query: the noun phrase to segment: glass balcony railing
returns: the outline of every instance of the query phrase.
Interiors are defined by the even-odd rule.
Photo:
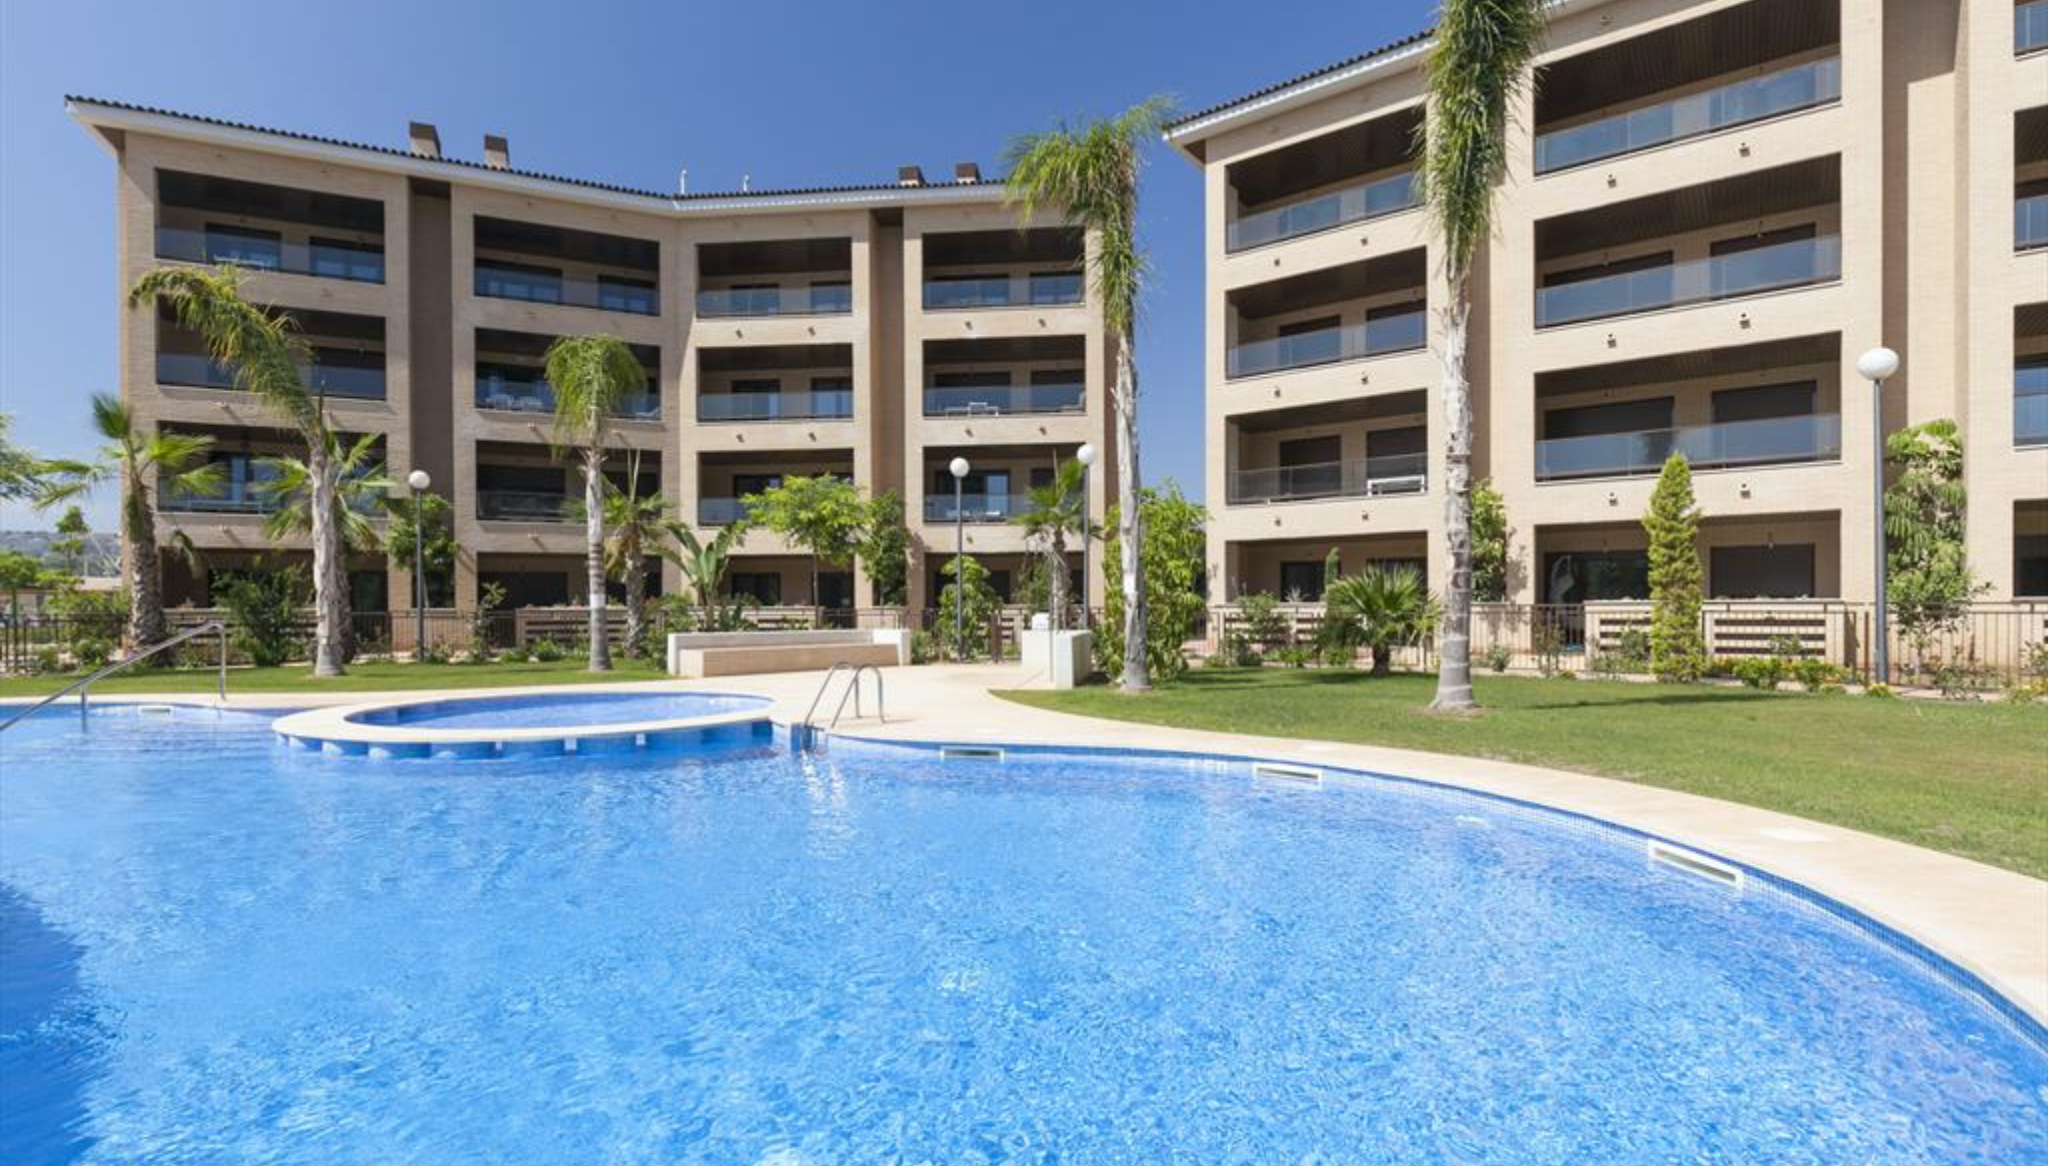
[[[1085,284],[1080,272],[1059,272],[1007,277],[978,278],[928,277],[924,286],[923,306],[927,310],[952,310],[1033,306],[1059,306],[1080,304],[1084,298]]]
[[[698,522],[700,526],[715,527],[729,526],[746,520],[749,508],[742,497],[707,497],[699,498],[698,509]]]
[[[2033,0],[2015,8],[2015,54],[2024,54],[2048,47],[2048,0]]]
[[[503,490],[479,490],[476,496],[479,517],[485,520],[560,523],[581,521],[580,500],[561,493]]]
[[[1798,66],[1584,124],[1543,134],[1535,141],[1535,171],[1540,174],[1626,154],[1829,103],[1840,98],[1840,60],[1831,58]]]
[[[252,482],[227,483],[217,492],[209,494],[160,487],[161,508],[168,512],[208,514],[269,514],[278,508],[279,500],[273,493]]]
[[[1542,327],[1599,319],[1718,300],[1836,280],[1840,274],[1840,239],[1832,235],[1725,255],[1542,288],[1537,292],[1536,325]]]
[[[853,416],[853,392],[848,389],[775,392],[748,392],[704,394],[697,399],[697,420],[708,422],[847,419]]]
[[[184,228],[158,227],[156,231],[156,254],[159,259],[210,264],[233,264],[245,268],[362,282],[382,283],[385,278],[385,260],[381,245],[337,241],[306,244],[282,241],[261,236]]]
[[[1415,454],[1233,471],[1228,480],[1228,503],[1234,505],[1306,500],[1339,497],[1385,496],[1423,493],[1426,489],[1427,455]]]
[[[1237,378],[1424,348],[1426,340],[1426,312],[1418,310],[1349,326],[1243,343],[1231,348],[1227,356],[1227,376]]]
[[[1418,187],[1412,170],[1274,208],[1243,215],[1227,226],[1227,251],[1236,252],[1398,212],[1418,205]]]
[[[1060,385],[937,387],[925,388],[923,410],[928,417],[1042,414],[1081,412],[1085,406],[1085,386],[1077,383]]]
[[[1834,460],[1840,456],[1840,419],[1838,414],[1813,414],[1748,421],[1546,440],[1537,442],[1537,479],[1544,480],[1657,474],[1672,452],[1683,453],[1694,470]]]
[[[951,493],[926,497],[923,517],[930,522],[1001,523],[1027,511],[1030,504],[1028,494],[1010,493],[1005,494],[971,493],[961,495],[957,501]]]
[[[554,407],[554,392],[544,379],[518,379],[500,376],[479,376],[475,385],[475,404],[480,409],[506,412],[552,414]],[[654,419],[660,416],[660,395],[654,391],[626,396],[613,412],[614,416],[636,419]]]
[[[495,263],[479,258],[474,267],[473,292],[480,297],[581,307],[643,315],[659,314],[659,298],[651,278],[601,276],[594,278],[564,275],[558,272]]]
[[[705,290],[697,294],[697,312],[702,317],[712,318],[847,314],[852,311],[852,291],[850,285],[828,285],[796,288],[768,288]]]
[[[2048,245],[2048,194],[2037,194],[2030,196],[2017,198],[2015,202],[2015,249],[2024,251]]]
[[[2032,446],[2048,444],[2048,391],[2039,394],[2014,396],[2014,428],[2015,444],[2021,446]]]
[[[333,398],[380,400],[386,397],[386,374],[383,368],[317,363],[300,368],[301,377],[315,394]],[[159,352],[156,359],[158,383],[168,385],[230,390],[237,390],[234,373],[225,365],[201,354]]]

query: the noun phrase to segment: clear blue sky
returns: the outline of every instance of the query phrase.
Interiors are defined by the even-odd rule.
[[[958,159],[993,164],[1013,134],[1115,111],[1155,91],[1204,107],[1410,33],[1430,22],[1434,0],[1289,0],[1283,5],[1045,0],[1025,5],[930,2],[447,4],[369,0],[347,4],[61,0],[0,2],[0,410],[15,415],[16,438],[47,456],[87,453],[86,396],[117,385],[112,161],[61,109],[67,91],[384,145],[403,145],[407,120],[435,122],[450,154],[479,158],[483,133],[506,133],[519,167],[666,191],[686,164],[692,190],[733,188],[749,173],[756,188],[881,180],[909,161],[943,174]],[[1193,166],[1159,146],[1145,175],[1142,230],[1154,267],[1139,349],[1147,478],[1174,477],[1199,494],[1201,429],[1199,181]],[[50,517],[0,510],[0,527],[47,526]],[[99,497],[90,510],[105,528],[113,500]]]

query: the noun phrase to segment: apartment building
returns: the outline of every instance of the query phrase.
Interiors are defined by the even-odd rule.
[[[1501,489],[1513,529],[1510,601],[1565,604],[1647,595],[1646,543],[1639,521],[1666,455],[1683,450],[1694,467],[1710,596],[1871,600],[1874,588],[1873,391],[1854,369],[1866,348],[1888,344],[1904,358],[1881,400],[1884,429],[1944,416],[1960,422],[1966,439],[1970,555],[1992,599],[2048,595],[2048,0],[1563,0],[1555,5],[1531,100],[1515,112],[1497,232],[1479,264],[1471,349],[1476,473]],[[1444,436],[1437,357],[1447,286],[1413,179],[1424,107],[1426,32],[1189,116],[1169,128],[1168,140],[1202,170],[1205,184],[1207,442],[1212,600],[1259,592],[1319,597],[1326,553],[1335,548],[1347,573],[1374,561],[1415,564],[1441,589]]]
[[[619,409],[608,472],[617,484],[662,495],[706,534],[744,516],[743,498],[795,475],[829,473],[904,499],[912,539],[911,609],[935,603],[937,570],[960,537],[1007,590],[1026,550],[1012,518],[1027,491],[1088,442],[1107,452],[1105,330],[1082,273],[1089,238],[1065,222],[1039,221],[1021,230],[1000,186],[969,163],[934,181],[913,166],[881,185],[711,194],[661,194],[514,169],[505,139],[486,136],[482,162],[445,155],[435,127],[413,123],[404,149],[357,144],[105,101],[71,97],[68,111],[114,153],[118,180],[118,278],[123,289],[161,263],[235,263],[247,270],[251,296],[295,317],[312,350],[308,376],[339,430],[373,437],[394,479],[423,468],[451,503],[461,554],[452,594],[429,599],[468,609],[485,583],[504,586],[510,606],[582,603],[585,589],[577,470],[548,449],[552,400],[541,357],[556,336],[605,332],[627,341],[644,364],[649,390]],[[229,486],[217,496],[163,498],[162,537],[191,541],[200,565],[167,562],[167,601],[206,605],[215,575],[309,553],[302,539],[275,545],[262,534],[264,457],[294,444],[177,323],[152,306],[122,306],[122,391],[143,426],[211,434]],[[747,533],[727,585],[767,606],[871,607],[875,596],[859,572],[825,570],[813,595],[811,562],[772,533]],[[359,611],[410,607],[411,582],[375,552],[353,556],[350,582]],[[1098,519],[1115,488],[1115,467],[1104,460],[1089,477],[1090,503]],[[959,456],[972,466],[958,491],[948,465]]]

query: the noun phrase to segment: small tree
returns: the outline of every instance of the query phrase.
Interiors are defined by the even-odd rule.
[[[1504,498],[1489,479],[1482,479],[1474,485],[1471,495],[1471,525],[1473,596],[1479,602],[1504,602],[1509,589],[1511,530],[1508,522]]]
[[[345,551],[364,553],[376,551],[380,535],[369,514],[381,504],[391,484],[385,476],[382,462],[371,460],[376,451],[377,435],[367,434],[344,446],[338,435],[331,434],[328,462],[336,476],[330,496],[334,512],[333,526]],[[271,509],[264,526],[265,536],[274,542],[313,531],[313,468],[302,458],[285,455],[259,459],[273,474],[256,488]],[[356,652],[352,600],[348,587],[342,589],[338,601],[343,659],[353,661]]]
[[[88,543],[90,526],[80,506],[71,505],[60,517],[54,528],[59,537],[51,542],[51,550],[62,558],[70,575],[81,578],[84,574],[83,555]]]
[[[259,567],[255,570],[230,575],[217,589],[220,603],[227,613],[233,642],[259,667],[273,667],[286,663],[298,650],[298,620],[301,607],[309,600],[311,589],[304,572],[296,567],[272,570]]]
[[[744,526],[737,524],[724,527],[708,542],[701,541],[695,532],[678,523],[668,529],[675,546],[663,546],[660,553],[677,564],[688,601],[695,604],[697,627],[714,630],[718,624],[718,603],[720,587],[728,567],[731,551],[744,538]]]
[[[1958,625],[1970,603],[1984,588],[1976,581],[1965,552],[1966,491],[1963,480],[1964,452],[1959,429],[1952,420],[1938,419],[1892,432],[1886,442],[1887,465],[1892,469],[1892,481],[1884,495],[1888,601],[1901,634],[1913,642],[1917,655],[1925,655],[1933,635]]]
[[[412,496],[387,496],[383,503],[388,516],[385,539],[390,565],[407,572],[413,571],[416,544],[424,561],[426,595],[416,599],[428,608],[452,603],[451,593],[459,546],[453,531],[451,508],[447,497],[434,493],[422,493],[417,496],[417,506]]]
[[[857,555],[867,572],[877,607],[902,606],[908,602],[909,536],[901,495],[891,489],[871,500],[864,535]]]
[[[1205,559],[1207,514],[1203,507],[1185,498],[1177,484],[1169,480],[1163,488],[1140,490],[1142,544],[1138,558],[1144,564],[1145,640],[1150,676],[1160,679],[1174,678],[1186,669],[1184,646],[1204,608],[1203,577]],[[1111,587],[1105,597],[1105,617],[1097,627],[1097,659],[1112,676],[1126,671],[1122,594]],[[1105,524],[1106,561],[1119,562],[1121,528],[1113,511]]]
[[[1651,670],[1660,681],[1689,682],[1698,679],[1706,669],[1706,653],[1701,622],[1703,572],[1697,543],[1698,517],[1688,463],[1683,455],[1675,452],[1666,461],[1642,524],[1648,536],[1649,580],[1652,605],[1651,644]]]
[[[1066,556],[1069,534],[1086,538],[1091,532],[1087,514],[1087,500],[1081,486],[1085,468],[1078,460],[1064,462],[1056,470],[1052,481],[1029,489],[1025,510],[1013,518],[1013,522],[1022,527],[1027,546],[1042,555],[1042,567],[1048,583],[1048,611],[1054,629],[1062,629],[1067,605],[1066,594],[1068,575]]]
[[[942,575],[953,580],[957,566],[960,579],[945,584],[940,595],[937,618],[942,635],[953,636],[957,627],[959,638],[954,645],[954,659],[965,659],[980,655],[974,648],[978,636],[985,638],[991,622],[1001,606],[1001,599],[991,584],[987,568],[972,556],[957,556],[948,559],[941,569]]]
[[[1340,579],[1325,593],[1326,625],[1333,622],[1353,629],[1347,638],[1370,648],[1372,674],[1381,677],[1390,673],[1393,648],[1418,643],[1433,633],[1438,609],[1420,573],[1410,567],[1371,564],[1358,574]]]
[[[748,526],[775,532],[811,555],[811,598],[814,606],[821,604],[820,575],[824,567],[850,565],[863,543],[868,531],[871,514],[856,485],[833,474],[788,477],[779,485],[744,498]]]
[[[0,550],[0,590],[5,590],[9,598],[9,616],[18,619],[20,615],[20,591],[36,588],[44,578],[44,569],[36,557],[15,550]]]

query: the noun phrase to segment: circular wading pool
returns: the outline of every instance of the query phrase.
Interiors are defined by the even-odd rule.
[[[639,749],[679,750],[718,745],[761,743],[773,738],[769,699],[738,694],[691,692],[585,692],[581,691],[395,701],[305,711],[282,718],[273,726],[278,735],[299,747],[337,754],[390,758],[485,758],[498,756],[632,751]]]

